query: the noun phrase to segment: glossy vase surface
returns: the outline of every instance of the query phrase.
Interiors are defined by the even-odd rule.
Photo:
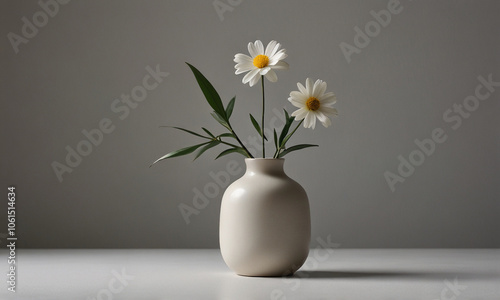
[[[246,171],[244,175],[229,186],[225,192],[222,199],[220,218],[220,246],[222,255],[229,268],[239,275],[248,276],[284,276],[292,274],[302,266],[308,256],[311,230],[309,202],[307,195],[303,187],[284,173],[284,159],[250,159],[245,159]]]

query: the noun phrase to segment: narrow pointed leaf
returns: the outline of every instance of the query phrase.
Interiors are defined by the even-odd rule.
[[[274,143],[277,150],[278,148],[278,142],[276,129],[275,128],[273,133],[274,135]]]
[[[274,129],[273,134],[275,147],[276,149],[274,153],[273,158],[277,158],[279,157],[279,153],[281,149],[278,144],[278,141],[276,129]]]
[[[183,128],[171,126],[159,126],[161,127],[165,127],[177,129],[191,134],[196,136],[204,138],[209,138],[207,137],[197,133],[190,130],[185,129]]]
[[[286,110],[285,108],[284,111],[286,119],[286,122],[288,122],[290,118],[289,114]]]
[[[248,156],[244,149],[240,147],[236,147],[234,148],[230,148],[225,150],[218,155],[215,159],[217,159],[223,156],[233,153],[239,153],[245,156],[245,157],[249,157]]]
[[[235,102],[235,100],[236,96],[234,96],[230,101],[227,106],[226,109],[226,114],[228,121],[231,116],[234,108]]]
[[[211,114],[215,120],[216,120],[223,126],[229,130],[231,130],[231,129],[228,123],[224,120],[222,118],[218,113],[214,111],[214,112],[211,113]]]
[[[217,136],[220,137],[228,137],[236,139],[236,137],[231,133],[223,133]]]
[[[283,140],[282,143],[282,147],[285,147],[286,144],[292,135],[294,133],[293,132],[289,133]]]
[[[259,124],[258,123],[252,115],[253,114],[249,114],[250,116],[251,121],[254,127],[257,131],[261,137],[264,137],[265,140],[267,140],[267,137],[265,135],[263,136],[263,133],[261,129]]]
[[[287,135],[291,125],[291,124],[287,119],[287,121],[282,130],[279,139],[279,144],[282,148],[283,147],[286,145],[283,142],[286,136]]]
[[[200,71],[190,64],[186,63],[190,68],[194,75],[207,101],[212,108],[225,120],[227,120],[226,113],[221,99],[219,95],[213,86]]]
[[[291,152],[306,148],[311,147],[316,147],[319,145],[305,144],[298,144],[300,145],[295,145],[286,149],[279,154],[280,159],[282,157],[283,157]]]
[[[252,114],[249,114],[251,121],[254,127],[257,131],[259,134],[260,135],[262,136],[260,126],[253,116]]]
[[[177,157],[189,154],[193,152],[200,147],[209,143],[211,142],[205,142],[207,143],[203,143],[192,146],[187,147],[174,151],[171,152],[161,157],[151,164],[151,166],[160,161],[170,158]]]
[[[204,130],[210,137],[215,138],[215,136],[207,129],[203,127],[202,126],[202,130]]]
[[[286,109],[284,109],[285,116],[286,118],[286,122],[284,123],[289,123],[291,125],[295,119],[295,117],[294,116],[290,116],[288,112],[287,113]]]
[[[199,157],[205,152],[211,148],[212,148],[220,144],[220,142],[218,141],[213,141],[208,144],[202,147],[197,153],[193,161],[197,159]]]
[[[276,128],[274,128],[274,144],[276,147],[277,150],[278,148],[278,135],[276,133]]]
[[[294,116],[290,116],[286,110],[284,109],[286,120],[285,124],[281,132],[279,140],[279,144],[281,148],[284,148],[286,144],[286,143],[291,136],[292,134],[288,134],[289,130],[291,126],[295,119],[295,117]]]

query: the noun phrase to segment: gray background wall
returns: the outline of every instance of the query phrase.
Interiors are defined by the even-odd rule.
[[[235,155],[214,161],[215,151],[194,162],[188,156],[147,168],[154,159],[172,150],[194,143],[196,138],[158,126],[174,125],[195,129],[204,126],[214,130],[222,129],[209,115],[210,110],[184,61],[197,66],[214,84],[225,101],[237,94],[234,123],[244,140],[255,135],[247,115],[260,113],[260,88],[241,84],[242,75],[234,75],[233,54],[246,51],[248,41],[277,39],[287,50],[290,70],[279,72],[277,84],[267,84],[268,122],[273,116],[271,108],[294,110],[285,98],[307,77],[324,79],[337,95],[340,116],[333,121],[333,128],[297,131],[295,142],[320,143],[320,147],[288,155],[285,171],[304,186],[310,196],[313,243],[319,237],[349,247],[500,247],[500,154],[499,87],[491,87],[492,93],[455,129],[458,113],[452,112],[453,121],[443,119],[443,114],[475,93],[479,75],[500,82],[500,3],[496,1],[400,1],[400,13],[392,15],[390,23],[348,62],[340,48],[342,41],[354,46],[355,27],[363,28],[375,18],[369,12],[387,9],[388,1],[291,1],[219,0],[232,8],[218,15],[213,1],[74,1],[59,5],[57,12],[45,22],[38,1],[1,1],[1,153],[1,179],[4,189],[13,183],[17,188],[17,228],[20,246],[43,248],[70,247],[218,247],[218,217],[223,188],[218,188],[210,172],[222,174],[228,163],[244,168],[243,158]],[[416,146],[413,140],[430,138],[437,127],[448,137],[392,192],[383,175],[387,171],[398,174],[399,154],[407,159]],[[94,129],[107,117],[115,128],[83,160],[59,181],[51,165],[55,161],[65,164],[68,145],[74,149],[85,137],[81,131]],[[170,74],[126,115],[112,111],[112,102],[141,84],[148,66],[155,68]],[[193,206],[194,191],[207,188],[216,195],[197,214],[190,216],[188,225],[179,210],[179,205]],[[36,35],[19,44],[17,55],[8,37],[9,32],[22,36],[23,16],[32,21],[34,14],[41,25]],[[6,233],[6,213],[1,213],[1,232]]]

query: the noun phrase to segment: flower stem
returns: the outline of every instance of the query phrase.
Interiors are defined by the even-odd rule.
[[[264,84],[264,77],[265,76],[261,75],[262,89],[262,110],[261,129],[262,147],[263,158],[265,158],[265,148],[264,131],[264,121],[265,107],[265,103]]]
[[[304,119],[302,119],[292,132],[293,133],[291,133],[289,138],[291,138],[291,137],[296,131],[304,121]],[[288,139],[283,142],[285,143],[289,140]]]
[[[288,141],[293,135],[300,126],[304,121],[304,119],[302,119],[292,132],[287,136],[289,138],[285,138],[282,143],[279,147],[274,154],[273,158],[279,158],[279,154]]]
[[[252,154],[249,151],[244,145],[232,128],[232,127],[228,120],[227,122],[229,127],[230,128],[228,128],[233,135],[237,141],[247,154],[247,157],[252,158],[254,158]]]

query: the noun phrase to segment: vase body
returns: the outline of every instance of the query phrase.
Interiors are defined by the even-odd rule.
[[[235,273],[245,276],[284,276],[292,274],[302,266],[308,256],[311,230],[309,204],[306,192],[300,185],[285,174],[283,169],[284,159],[247,159],[245,161],[247,169],[244,175],[229,186],[225,192],[222,199],[220,218],[220,247],[223,258],[226,263]]]

